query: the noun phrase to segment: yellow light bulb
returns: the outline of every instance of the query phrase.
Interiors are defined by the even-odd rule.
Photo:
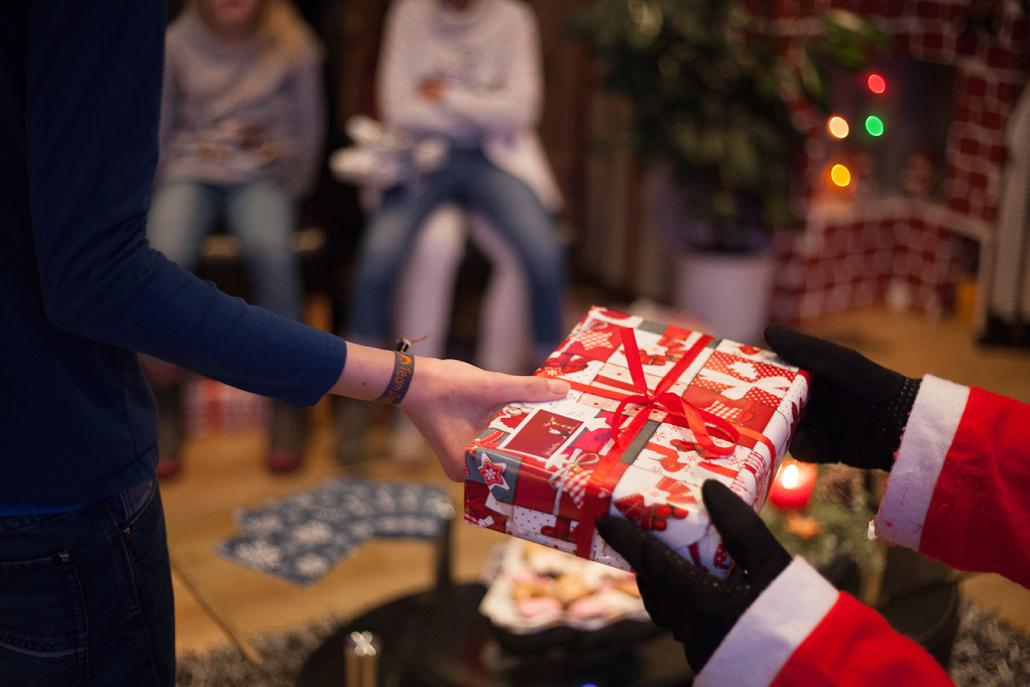
[[[827,129],[832,136],[838,139],[844,139],[849,135],[850,129],[848,122],[842,117],[838,115],[834,115],[829,118],[827,122]]]
[[[843,188],[848,186],[851,181],[851,172],[845,165],[837,163],[833,165],[830,171],[830,177],[832,182],[837,186]]]

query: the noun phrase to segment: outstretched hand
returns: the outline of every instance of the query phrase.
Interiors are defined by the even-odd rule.
[[[464,478],[465,449],[483,429],[500,407],[510,402],[543,402],[563,398],[570,390],[567,382],[535,376],[516,376],[486,371],[463,362],[418,357],[410,389],[399,407],[409,416],[435,452],[449,479],[460,481]]]
[[[766,328],[765,338],[771,348],[785,361],[811,373],[811,388],[806,409],[791,442],[790,450],[793,456],[802,460],[825,463],[838,462],[861,468],[890,470],[917,393],[920,382],[878,365],[852,349],[784,327],[774,326]]]
[[[687,660],[695,672],[700,671],[722,641],[746,610],[781,572],[790,564],[791,556],[778,542],[754,510],[722,484],[708,479],[702,486],[702,498],[713,524],[722,537],[723,544],[740,569],[728,580],[722,581],[700,570],[660,541],[625,519],[607,515],[598,522],[598,530],[605,541],[622,555],[637,573],[637,583],[646,609],[655,623],[673,632],[674,637],[684,645]]]

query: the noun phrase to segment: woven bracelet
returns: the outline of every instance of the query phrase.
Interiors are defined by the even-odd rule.
[[[375,400],[394,405],[399,405],[403,400],[410,386],[414,372],[414,356],[408,352],[395,351],[395,362],[389,385],[380,397]]]

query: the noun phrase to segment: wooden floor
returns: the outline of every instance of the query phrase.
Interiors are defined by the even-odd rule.
[[[331,615],[345,617],[399,595],[429,586],[434,573],[435,550],[432,544],[418,541],[373,541],[367,543],[311,587],[301,587],[243,567],[216,554],[217,544],[238,530],[232,514],[241,507],[257,505],[291,493],[341,473],[331,457],[332,427],[323,423],[312,440],[308,463],[300,473],[276,477],[264,471],[260,462],[265,440],[259,432],[198,438],[188,447],[186,469],[180,478],[161,486],[166,509],[176,600],[176,617],[179,652],[204,650],[232,640],[249,652],[249,641],[258,633],[304,624]],[[496,533],[463,526],[456,525],[454,575],[460,579],[475,579],[492,548],[507,538]],[[384,463],[346,471],[351,474],[382,479],[434,481],[448,486],[456,503],[461,501],[461,485],[448,483],[431,457],[417,464]]]
[[[299,625],[330,616],[345,617],[395,596],[428,586],[433,576],[433,545],[412,541],[368,542],[313,586],[305,588],[239,566],[216,555],[217,544],[237,530],[232,515],[237,508],[256,505],[309,486],[339,472],[331,456],[333,428],[324,406],[316,410],[317,428],[309,447],[309,459],[303,470],[291,476],[272,476],[262,469],[263,437],[258,433],[200,437],[188,443],[185,472],[176,480],[162,485],[175,585],[179,653],[201,651],[233,642],[250,654],[250,642],[259,633]],[[914,376],[929,372],[966,384],[974,384],[1030,402],[1030,353],[976,348],[967,330],[955,322],[874,309],[832,316],[808,324],[807,329],[856,348],[885,365]],[[963,582],[965,594],[1030,632],[1030,592],[995,575],[975,575]],[[492,548],[506,540],[503,535],[458,524],[456,528],[455,575],[461,579],[475,579]],[[386,479],[417,479],[449,484],[456,502],[460,502],[461,485],[447,483],[431,457],[418,464],[383,462],[352,473]]]

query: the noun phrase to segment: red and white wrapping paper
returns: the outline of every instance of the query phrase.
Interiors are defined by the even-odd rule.
[[[503,532],[622,569],[629,567],[595,532],[595,523],[605,512],[635,521],[700,568],[724,579],[732,566],[702,504],[700,489],[706,479],[718,479],[757,510],[763,505],[808,394],[806,373],[780,361],[769,351],[594,306],[536,374],[569,380],[573,387],[566,399],[539,404],[511,404],[502,409],[466,452],[465,519],[467,523]]]

